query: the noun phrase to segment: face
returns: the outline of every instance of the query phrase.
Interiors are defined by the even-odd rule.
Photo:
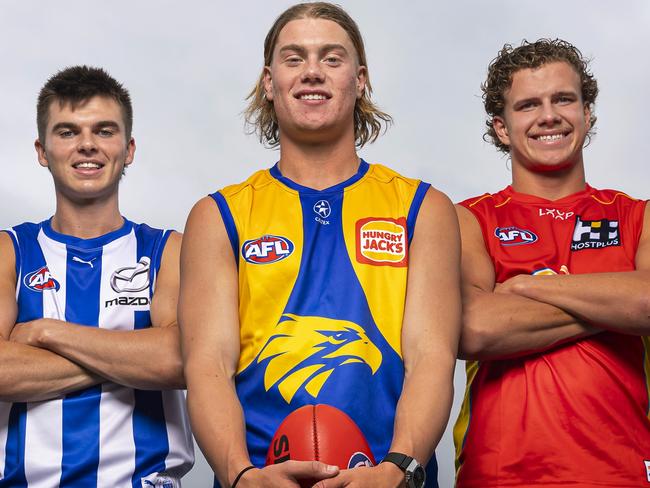
[[[60,105],[56,100],[49,106],[49,116],[44,145],[38,139],[35,143],[40,165],[49,168],[53,177],[57,194],[72,201],[101,198],[117,194],[118,186],[123,169],[133,161],[135,146],[134,139],[126,140],[125,131],[121,107],[116,101],[109,97],[96,96],[72,109],[70,104]]]
[[[513,166],[518,165],[533,171],[557,171],[582,163],[582,150],[587,133],[590,127],[590,111],[582,101],[579,76],[571,66],[564,62],[552,62],[535,69],[523,69],[514,73],[511,87],[505,94],[505,106],[503,116],[494,118],[494,128],[500,140],[505,144],[509,145]]]
[[[357,53],[349,37],[343,28],[333,21],[307,18],[290,21],[281,31],[274,49],[271,65],[265,68],[264,84],[266,99],[273,102],[281,135],[311,139],[329,134],[354,133],[354,111],[356,100],[361,97],[365,88],[366,68],[358,65]]]

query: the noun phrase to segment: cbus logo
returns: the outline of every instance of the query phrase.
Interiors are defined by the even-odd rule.
[[[538,239],[537,235],[531,231],[522,229],[512,226],[508,227],[497,227],[494,233],[497,238],[501,241],[501,245],[506,246],[510,246],[527,244],[531,244],[537,241]]]
[[[39,292],[46,290],[51,290],[58,291],[60,288],[60,284],[51,274],[47,266],[44,266],[39,269],[28,274],[24,278],[23,282],[25,286],[34,291]]]
[[[248,262],[254,264],[270,264],[284,259],[290,256],[294,249],[294,244],[288,239],[282,236],[266,235],[259,238],[248,240],[244,242],[241,249],[242,257]]]

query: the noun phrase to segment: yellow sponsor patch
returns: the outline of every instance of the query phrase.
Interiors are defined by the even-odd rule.
[[[369,218],[361,219],[356,222],[356,255],[358,263],[404,267],[408,264],[408,248],[406,219],[402,217],[398,219],[384,218]]]

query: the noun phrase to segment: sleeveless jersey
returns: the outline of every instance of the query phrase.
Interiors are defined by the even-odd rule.
[[[635,487],[650,484],[650,422],[648,418],[648,379],[647,338],[606,331],[593,336],[564,344],[547,351],[513,359],[467,362],[467,387],[464,402],[454,430],[457,460],[457,487],[462,488],[516,487]],[[497,284],[519,274],[571,274],[628,271],[635,270],[635,257],[642,230],[645,203],[613,190],[597,190],[587,186],[584,191],[553,201],[517,193],[510,187],[496,194],[488,194],[460,203],[474,214],[481,226],[486,248],[493,261]]]
[[[46,401],[22,403],[0,403],[0,488],[100,487],[105,488],[178,488],[181,478],[193,465],[193,447],[182,391],[147,391],[137,390],[108,382]],[[48,220],[39,224],[24,223],[8,231],[14,243],[16,258],[18,323],[43,318],[53,318],[87,326],[118,330],[132,330],[151,327],[149,307],[164,246],[170,232],[155,229],[126,220],[122,228],[98,238],[82,239],[56,233]],[[151,360],[156,361],[156,350],[151,350]]]
[[[253,464],[262,467],[273,435],[283,419],[295,409],[307,404],[329,404],[347,413],[362,430],[377,460],[383,459],[391,443],[396,404],[401,392],[404,374],[401,346],[401,334],[408,270],[408,249],[420,206],[429,185],[400,175],[380,165],[370,165],[362,161],[357,173],[345,182],[321,191],[303,187],[282,176],[277,166],[256,173],[244,183],[228,187],[212,195],[219,207],[238,263],[241,351],[236,380],[237,392],[245,414],[248,448]],[[435,459],[430,464],[432,485],[436,486]]]

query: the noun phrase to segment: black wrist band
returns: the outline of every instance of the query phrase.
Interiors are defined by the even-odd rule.
[[[231,488],[235,488],[242,476],[248,471],[255,468],[255,466],[251,465],[242,469],[236,477],[231,486]]]

